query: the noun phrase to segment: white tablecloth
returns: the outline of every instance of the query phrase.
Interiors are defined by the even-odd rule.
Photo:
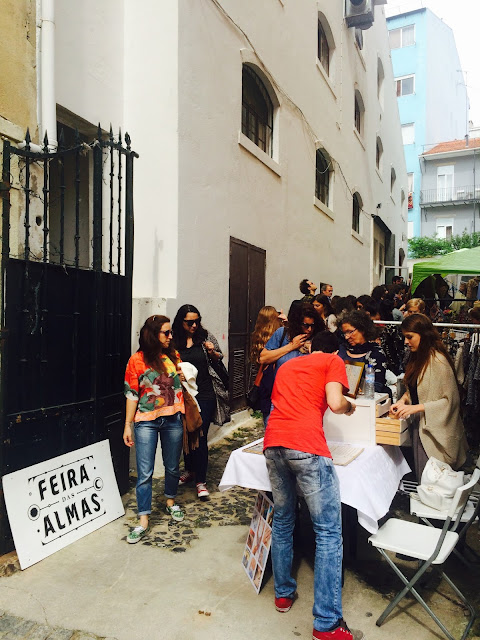
[[[400,449],[394,446],[378,445],[365,448],[363,452],[348,465],[335,467],[340,483],[341,502],[357,509],[359,523],[370,533],[375,533],[378,529],[378,520],[387,513],[403,476],[411,470]],[[264,491],[272,491],[264,456],[243,451],[243,449],[263,441],[260,439],[231,453],[219,485],[220,491],[225,491],[237,485],[242,487]]]

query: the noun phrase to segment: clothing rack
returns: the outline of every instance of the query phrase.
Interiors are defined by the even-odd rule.
[[[460,330],[465,329],[473,329],[480,330],[480,324],[455,323],[435,323],[434,321],[433,326],[438,327],[451,328],[455,328]],[[403,321],[375,320],[373,322],[378,325],[386,325],[393,326],[395,325],[400,326]]]

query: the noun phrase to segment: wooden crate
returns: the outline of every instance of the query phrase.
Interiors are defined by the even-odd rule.
[[[376,419],[376,444],[387,444],[399,446],[406,444],[409,440],[408,421],[404,419],[385,417]]]
[[[408,422],[406,419],[398,418],[384,417],[376,418],[376,430],[392,432],[395,433],[399,433],[407,429],[408,429]]]
[[[378,429],[376,432],[376,444],[384,444],[391,445],[400,446],[408,444],[409,440],[409,433],[408,429],[404,431],[396,433],[394,432],[379,431]]]

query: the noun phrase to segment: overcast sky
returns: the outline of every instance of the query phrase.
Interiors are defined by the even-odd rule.
[[[467,72],[466,77],[470,102],[470,120],[480,127],[480,0],[388,0],[386,14],[398,13],[399,7],[402,12],[423,6],[429,8],[453,30],[463,71]]]

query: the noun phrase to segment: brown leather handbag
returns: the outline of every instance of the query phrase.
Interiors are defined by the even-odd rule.
[[[183,386],[183,392],[185,412],[182,417],[184,430],[183,439],[183,448],[185,453],[189,453],[199,447],[199,437],[204,434],[201,429],[203,423],[201,415],[196,402],[189,392]]]

